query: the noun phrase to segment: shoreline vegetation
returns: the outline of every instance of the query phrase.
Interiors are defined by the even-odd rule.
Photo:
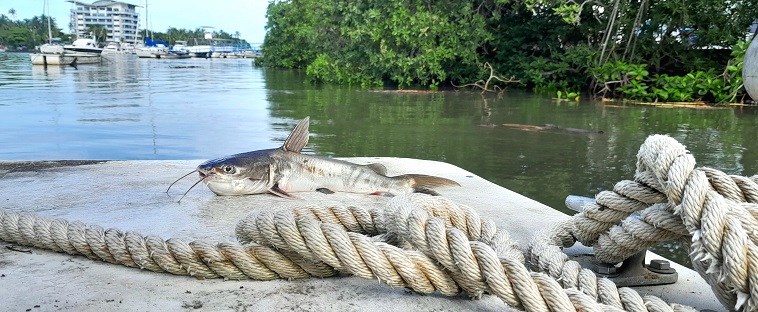
[[[267,34],[262,48],[263,56],[256,64],[267,67],[304,70],[310,82],[377,88],[420,89],[435,90],[459,86],[497,93],[506,88],[523,88],[554,95],[561,99],[576,100],[582,95],[600,99],[629,100],[642,103],[693,102],[712,104],[744,103],[749,100],[742,84],[742,61],[755,29],[749,30],[757,15],[758,0],[694,0],[690,1],[636,0],[579,1],[569,0],[475,0],[471,1],[373,0],[357,2],[345,0],[270,1],[267,10]]]

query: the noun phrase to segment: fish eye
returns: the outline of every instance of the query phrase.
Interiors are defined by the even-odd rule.
[[[232,174],[236,172],[236,168],[234,166],[230,165],[225,165],[221,168],[223,172],[228,174]]]

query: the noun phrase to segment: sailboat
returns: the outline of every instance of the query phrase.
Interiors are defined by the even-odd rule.
[[[165,56],[168,54],[169,50],[168,44],[162,40],[154,41],[148,36],[148,4],[147,0],[145,2],[145,46],[137,49],[135,51],[138,57],[143,58],[160,58]]]
[[[99,53],[87,53],[69,50],[65,49],[63,45],[59,44],[60,39],[56,40],[52,37],[51,24],[51,20],[49,12],[49,7],[47,0],[43,2],[45,7],[48,22],[48,42],[39,47],[40,53],[36,53],[30,54],[32,65],[70,65],[75,66],[78,64],[87,64],[100,63],[101,59]]]
[[[168,54],[169,48],[167,44],[163,40],[154,41],[149,38],[151,37],[146,37],[145,42],[145,46],[137,49],[136,52],[137,56],[141,58],[160,58],[165,56]]]

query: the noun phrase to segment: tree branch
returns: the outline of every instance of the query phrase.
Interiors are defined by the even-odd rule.
[[[516,82],[520,82],[520,80],[515,80],[515,76],[511,76],[510,78],[506,79],[500,77],[494,74],[494,70],[492,66],[487,62],[484,63],[484,68],[488,68],[490,71],[490,77],[486,80],[479,80],[473,83],[465,84],[461,86],[457,86],[451,82],[452,85],[457,88],[472,87],[476,87],[482,89],[481,95],[487,92],[501,93],[506,89],[498,85],[494,85],[491,89],[489,86],[493,79],[502,82],[507,83]]]

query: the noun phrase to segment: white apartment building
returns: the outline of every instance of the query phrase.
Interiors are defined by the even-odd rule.
[[[142,41],[139,31],[139,15],[136,10],[137,5],[119,1],[104,0],[88,3],[72,0],[66,0],[74,4],[70,16],[70,28],[77,38],[90,36],[86,31],[90,25],[102,25],[107,31],[107,36],[104,41],[122,42],[136,44]]]

